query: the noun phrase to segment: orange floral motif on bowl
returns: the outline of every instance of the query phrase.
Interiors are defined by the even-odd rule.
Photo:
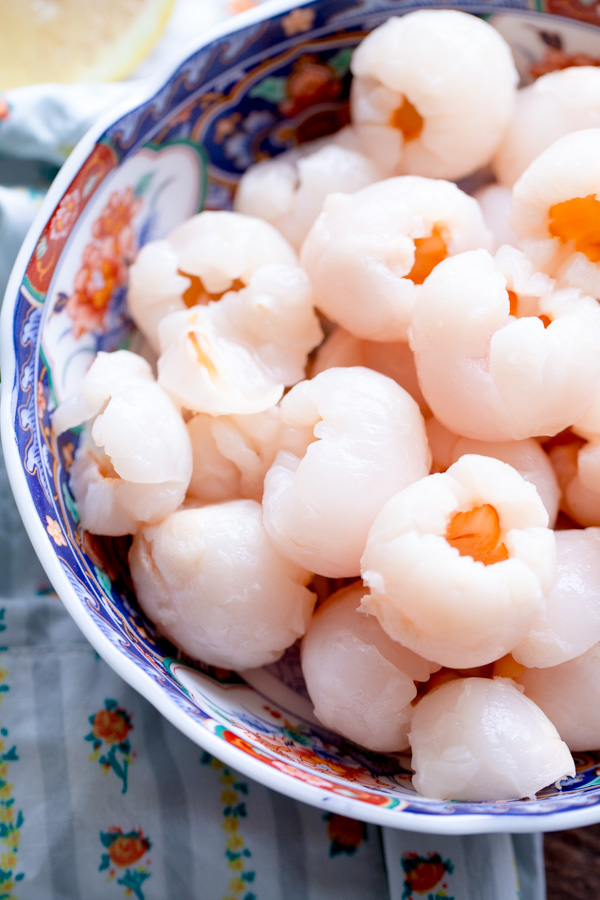
[[[46,519],[46,530],[57,546],[66,546],[67,542],[65,538],[58,522],[49,516],[47,514]]]
[[[65,308],[71,319],[73,333],[77,337],[89,330],[102,329],[107,310],[115,289],[126,285],[128,265],[133,261],[137,247],[132,222],[140,207],[142,201],[136,197],[132,188],[128,187],[120,192],[113,192],[92,228],[92,240],[83,250],[81,265],[74,279],[73,291],[66,300]]]
[[[57,240],[69,233],[77,217],[81,203],[81,193],[79,189],[75,188],[64,196],[51,220],[50,227],[50,239]]]
[[[316,104],[338,100],[342,93],[343,83],[329,65],[324,64],[309,56],[305,56],[298,60],[287,81],[287,98],[280,104],[281,111],[285,116],[292,117]]]
[[[87,204],[106,176],[118,163],[113,149],[107,143],[98,143],[73,180],[65,196],[44,228],[33,254],[28,264],[25,276],[25,283],[30,290],[41,299],[45,296],[55,269],[56,263],[71,232],[73,226],[83,208]],[[77,200],[77,209],[70,207]]]
[[[306,8],[296,8],[283,18],[281,24],[285,35],[289,37],[309,31],[312,27],[315,19],[316,14],[314,9]]]
[[[600,2],[597,0],[591,0],[591,2],[585,2],[585,0],[547,0],[546,9],[548,13],[575,19],[596,25],[600,25]]]

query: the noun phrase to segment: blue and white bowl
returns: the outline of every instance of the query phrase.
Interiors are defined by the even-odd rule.
[[[78,435],[71,432],[56,438],[50,413],[76,386],[97,350],[127,346],[133,335],[125,304],[127,268],[139,246],[166,235],[175,225],[202,208],[229,208],[240,173],[253,161],[335,130],[348,123],[349,58],[360,37],[390,16],[433,4],[398,0],[315,0],[302,4],[276,1],[217,28],[161,82],[87,134],[62,168],[22,248],[7,290],[2,319],[2,435],[7,466],[20,511],[37,552],[62,601],[91,643],[113,668],[197,744],[250,777],[292,797],[351,817],[408,830],[441,833],[556,830],[600,821],[600,754],[577,755],[577,776],[560,791],[549,787],[534,800],[486,803],[442,802],[426,799],[413,792],[406,758],[363,751],[327,731],[312,717],[293,649],[277,664],[253,674],[250,683],[238,675],[186,659],[157,634],[136,605],[126,564],[127,541],[98,539],[81,532],[68,478]],[[572,0],[468,0],[455,6],[490,19],[510,42],[523,77],[549,52],[600,54],[597,5]]]

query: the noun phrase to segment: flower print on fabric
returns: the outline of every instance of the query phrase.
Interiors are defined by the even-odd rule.
[[[72,333],[78,337],[88,330],[104,330],[111,299],[116,289],[126,286],[128,266],[133,260],[137,249],[133,221],[140,208],[142,200],[130,186],[123,190],[112,193],[92,228],[92,240],[84,248],[80,267],[75,277],[72,293],[66,297],[61,296],[56,309],[65,308],[72,321]],[[68,204],[63,215],[68,216]],[[68,195],[62,200],[63,205],[67,200]]]
[[[97,760],[107,774],[111,770],[122,782],[122,793],[126,793],[127,789],[128,769],[133,760],[130,742],[128,736],[133,726],[130,714],[124,709],[118,706],[116,700],[106,698],[104,708],[89,716],[91,731],[85,736],[85,740],[92,742],[94,748],[88,759],[93,761]]]
[[[19,760],[15,745],[5,750],[8,730],[0,727],[0,900],[18,900],[14,891],[18,883],[25,877],[23,873],[15,871],[18,864],[18,856],[21,830],[24,820],[22,811],[15,809],[15,801],[12,795],[13,785],[8,782],[10,764]],[[0,669],[0,678],[4,688],[6,672]]]
[[[330,843],[329,853],[330,857],[343,853],[353,855],[367,838],[367,831],[366,824],[357,820],[335,813],[326,813],[323,818],[327,821],[327,831]]]
[[[141,828],[124,833],[120,827],[112,827],[106,832],[100,832],[100,839],[107,852],[102,854],[99,871],[108,870],[107,881],[114,881],[125,888],[125,896],[129,897],[133,895],[139,900],[145,900],[142,885],[152,875],[148,870],[151,861],[148,857],[148,853],[152,846],[151,841],[146,837]]]
[[[222,786],[221,799],[223,806],[223,820],[221,827],[226,834],[225,857],[232,876],[228,886],[228,892],[222,900],[256,900],[256,895],[248,889],[255,878],[255,872],[248,868],[248,861],[253,856],[245,844],[244,837],[240,829],[240,821],[247,817],[246,805],[241,796],[248,794],[248,785],[222,763],[208,753],[204,753],[199,761],[219,773],[219,781]]]
[[[416,853],[409,852],[402,855],[401,862],[405,876],[402,900],[414,900],[418,897],[426,896],[428,900],[455,900],[448,893],[447,875],[451,875],[454,870],[454,866],[450,860],[443,860],[439,853],[431,853],[421,856]]]
[[[17,872],[20,837],[24,818],[22,811],[16,808],[13,793],[14,785],[9,782],[11,764],[20,762],[15,744],[10,746],[7,741],[9,733],[6,728],[0,726],[0,900],[17,900],[15,889],[25,876],[23,872]],[[0,647],[0,705],[10,686],[7,681],[8,671],[1,665],[3,652],[6,648]],[[0,633],[6,631],[5,608],[0,608]]]

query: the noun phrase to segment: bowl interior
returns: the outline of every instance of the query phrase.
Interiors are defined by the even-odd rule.
[[[424,5],[380,0],[318,0],[299,6],[278,4],[227,27],[183,62],[157,92],[81,143],[61,172],[18,260],[5,300],[3,437],[7,462],[18,503],[37,551],[61,597],[84,632],[108,662],[192,739],[246,774],[290,795],[355,817],[412,830],[448,832],[543,830],[600,820],[600,756],[579,753],[576,776],[561,792],[549,787],[534,801],[487,803],[443,803],[420,797],[412,789],[407,758],[367,752],[330,733],[315,721],[306,695],[294,647],[275,665],[244,676],[186,659],[157,634],[136,605],[126,565],[128,539],[104,540],[80,531],[68,475],[79,434],[73,430],[56,439],[51,426],[51,410],[75,388],[96,351],[136,345],[126,309],[127,268],[141,244],[164,236],[178,223],[202,208],[229,209],[239,175],[250,163],[338,129],[348,123],[349,66],[352,50],[363,35],[388,17]],[[544,12],[529,10],[522,1],[454,4],[490,19],[510,42],[523,78],[529,79],[532,63],[579,53],[600,57],[600,31],[592,26],[595,8],[567,0],[549,0]]]

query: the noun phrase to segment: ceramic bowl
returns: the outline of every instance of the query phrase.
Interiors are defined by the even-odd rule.
[[[228,209],[239,176],[251,162],[339,128],[348,122],[349,57],[360,37],[389,17],[420,5],[394,0],[316,0],[302,4],[270,3],[213,31],[167,76],[87,134],[62,168],[23,246],[9,284],[3,310],[2,431],[6,461],[18,505],[37,552],[62,601],[94,647],[115,670],[197,744],[246,775],[292,797],[358,819],[414,831],[445,833],[552,830],[600,821],[600,756],[577,754],[577,775],[560,791],[546,788],[535,801],[477,803],[432,801],[414,793],[405,758],[363,751],[317,724],[305,694],[294,647],[277,663],[246,678],[185,659],[160,637],[139,610],[128,580],[125,539],[104,540],[82,533],[68,482],[77,437],[73,431],[56,438],[51,423],[52,408],[74,389],[96,351],[127,346],[133,334],[126,310],[126,270],[138,246],[161,236],[201,208]],[[596,4],[570,0],[508,0],[456,4],[458,8],[487,17],[509,41],[525,80],[536,62],[577,53],[600,54]]]

